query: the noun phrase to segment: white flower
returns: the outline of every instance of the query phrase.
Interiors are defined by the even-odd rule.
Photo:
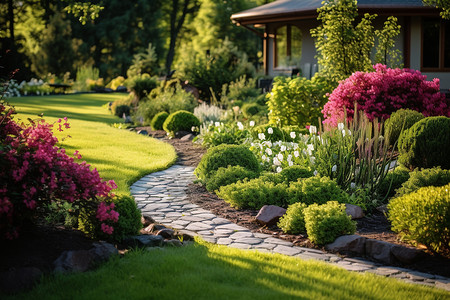
[[[317,132],[317,127],[312,125],[311,125],[309,129],[310,134],[316,134]]]
[[[310,156],[310,160],[311,164],[314,164],[315,162],[315,157],[314,156]]]
[[[336,172],[337,170],[337,165],[334,165],[332,168],[332,172]]]
[[[265,138],[265,134],[264,133],[260,133],[259,132],[258,137],[260,140],[264,140]]]
[[[299,157],[299,151],[294,151],[294,155],[295,157]]]
[[[344,128],[344,124],[342,123],[338,123],[338,130],[342,131]]]
[[[273,130],[270,126],[267,130],[268,134],[273,134]]]
[[[244,128],[243,124],[241,122],[237,122],[237,127],[238,125],[239,130],[243,130]]]
[[[220,126],[220,122],[216,122],[214,123],[215,127],[219,127]]]
[[[307,149],[308,155],[312,156],[310,155],[312,155],[312,151],[314,151],[314,146],[313,144],[309,144],[307,145]]]
[[[313,173],[315,177],[316,175],[317,177],[318,172],[316,169]]]
[[[192,126],[191,129],[192,132],[195,132],[196,131],[196,127],[194,126]]]
[[[283,170],[282,169],[281,167],[277,167],[276,172],[279,173]]]
[[[346,133],[345,129],[344,131],[343,129],[342,132],[343,137],[345,137]]]
[[[280,161],[283,161],[283,157],[284,159],[283,154],[279,153],[277,156]]]
[[[355,189],[356,187],[356,183],[352,182],[351,181],[350,187],[351,189]]]
[[[266,160],[266,156],[264,155],[263,154],[261,158],[264,162]]]
[[[273,146],[271,141],[267,141],[266,144],[269,148],[273,148],[271,147]]]
[[[292,162],[292,156],[290,153],[287,158],[288,163],[289,162]]]
[[[252,128],[255,124],[255,122],[254,121],[250,121],[249,124]]]
[[[269,155],[272,155],[272,150],[270,148],[266,148],[265,152]]]
[[[296,133],[295,132],[291,132],[290,135],[291,138],[294,139],[296,138]]]
[[[286,152],[286,146],[284,145],[282,145],[280,149],[280,151],[284,152],[285,150]]]
[[[278,166],[282,165],[281,164],[281,163],[276,156],[275,158],[274,156],[273,161],[273,165]]]
[[[293,162],[291,161],[288,162],[289,166],[293,166]]]
[[[297,150],[299,147],[297,143],[294,143],[293,148],[295,150]]]

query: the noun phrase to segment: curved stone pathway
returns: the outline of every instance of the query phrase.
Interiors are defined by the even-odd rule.
[[[169,227],[176,229],[181,233],[193,236],[201,236],[205,241],[242,249],[253,249],[265,252],[277,253],[306,259],[314,259],[328,262],[350,271],[375,273],[382,276],[398,278],[407,282],[439,287],[450,291],[450,278],[424,273],[396,267],[386,266],[359,258],[342,258],[334,254],[324,252],[319,250],[295,246],[290,242],[281,239],[275,238],[270,235],[252,232],[248,229],[216,216],[209,211],[203,209],[197,205],[189,202],[185,192],[187,185],[195,180],[194,167],[175,165],[168,169],[145,176],[131,186],[131,191],[142,214],[150,216],[157,222]]]

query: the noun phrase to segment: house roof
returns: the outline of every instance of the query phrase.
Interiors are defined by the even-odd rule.
[[[232,20],[241,24],[249,24],[266,23],[289,20],[296,19],[304,19],[317,17],[317,9],[322,6],[322,0],[279,0],[234,14],[231,17]],[[402,15],[413,15],[434,14],[437,10],[433,8],[424,6],[421,0],[358,0],[358,8],[360,13],[373,12],[379,14],[393,15],[391,14]]]

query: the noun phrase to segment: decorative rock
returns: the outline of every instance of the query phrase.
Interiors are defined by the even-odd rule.
[[[174,234],[174,230],[166,228],[164,229],[162,229],[157,232],[156,235],[162,236],[164,238],[168,239],[172,239]]]
[[[127,92],[127,88],[124,86],[119,86],[116,88],[116,92]]]
[[[190,132],[186,131],[179,131],[175,133],[175,138],[179,138],[179,139],[185,136],[190,134]]]
[[[387,204],[383,204],[385,205],[382,205],[376,208],[376,210],[377,210],[382,213],[387,214],[388,210],[387,208]]]
[[[142,223],[144,228],[150,225],[155,222],[151,216],[147,215],[142,215],[141,218],[141,223]]]
[[[390,264],[394,262],[395,260],[394,256],[392,255],[391,250],[393,247],[395,245],[387,242],[370,239],[366,239],[365,247],[366,253],[366,255],[384,263]]]
[[[153,223],[154,224],[151,224],[145,228],[141,229],[141,233],[145,234],[149,234],[156,231],[156,232],[167,228],[165,226]]]
[[[194,135],[192,134],[188,134],[184,135],[184,136],[180,138],[180,140],[185,141],[189,141],[194,139]]]
[[[141,235],[137,236],[133,236],[125,239],[123,243],[128,246],[135,247],[161,247],[164,239],[162,236],[156,235],[158,236],[148,235]]]
[[[183,246],[183,244],[180,240],[176,239],[171,239],[169,240],[165,240],[164,243],[165,246],[179,247]]]
[[[88,270],[94,260],[95,254],[87,250],[80,250],[78,251],[64,251],[54,262],[54,271],[62,273],[77,272],[84,272]]]
[[[364,216],[363,210],[359,206],[350,204],[345,204],[346,206],[346,214],[352,217],[352,220],[357,219],[363,218]]]
[[[361,255],[365,253],[365,244],[366,238],[358,235],[345,235],[339,237],[332,243],[325,246],[325,249],[329,251],[343,253],[355,253]]]
[[[277,206],[271,205],[264,205],[260,210],[256,217],[256,221],[262,225],[264,225],[268,226],[276,224],[281,216],[282,216],[286,213],[286,209]]]
[[[117,248],[113,245],[109,243],[105,242],[99,242],[93,244],[94,248],[88,250],[94,254],[95,262],[102,262],[106,261],[113,255],[119,254]]]
[[[394,245],[391,250],[392,253],[396,259],[403,263],[410,264],[415,262],[423,256],[424,254],[423,252],[417,249],[405,247],[398,245]]]
[[[140,130],[136,132],[138,133],[136,134],[147,135],[148,135],[148,131],[144,130]]]
[[[27,289],[31,289],[35,283],[35,282],[39,280],[43,274],[41,270],[37,268],[33,267],[24,267],[2,272],[0,274],[0,290],[6,293],[16,293]]]

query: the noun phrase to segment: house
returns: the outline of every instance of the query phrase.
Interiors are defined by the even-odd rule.
[[[314,41],[309,31],[319,25],[317,9],[322,6],[322,0],[280,0],[234,14],[230,17],[237,26],[242,26],[254,32],[263,38],[264,46],[264,70],[266,75],[273,76],[284,74],[290,75],[297,69],[301,69],[303,76],[310,78],[318,70]],[[442,20],[437,9],[423,5],[422,0],[358,0],[358,14],[370,13],[378,15],[373,24],[377,28],[381,28],[387,17],[392,15],[397,17],[402,29],[395,46],[402,52],[404,60],[404,67],[420,70],[429,80],[439,77],[442,89],[450,89],[450,21]]]

